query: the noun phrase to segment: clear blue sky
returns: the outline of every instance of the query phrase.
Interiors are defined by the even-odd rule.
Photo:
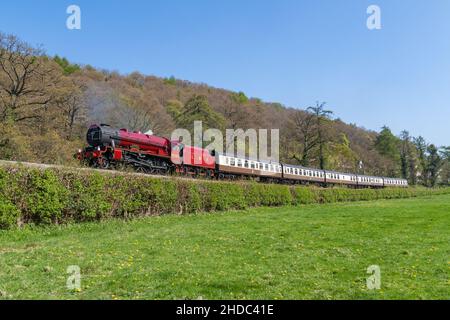
[[[145,74],[161,76],[170,76],[238,91],[244,91],[247,95],[303,109],[317,100],[327,101],[337,116],[348,122],[377,130],[386,123],[397,135],[403,128],[440,145],[450,145],[450,0],[371,0],[308,0],[220,0],[131,0],[127,1],[85,0],[22,0],[18,1],[3,1],[0,7],[0,31],[13,33],[33,44],[43,44],[49,54],[60,54],[75,62],[126,73],[137,70]],[[69,4],[78,4],[82,11],[82,31],[66,30],[66,9]],[[378,4],[382,11],[382,30],[370,31],[366,28],[366,9],[371,4]]]

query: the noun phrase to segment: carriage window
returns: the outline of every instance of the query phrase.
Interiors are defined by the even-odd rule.
[[[228,166],[230,162],[230,158],[226,158],[226,163]]]
[[[230,164],[231,166],[235,166],[236,162],[235,164],[235,159],[233,158],[230,159]]]
[[[255,169],[255,163],[251,162],[251,168],[254,169]]]
[[[248,168],[249,166],[249,164],[247,160],[246,160],[244,164],[245,168]]]
[[[238,167],[242,167],[242,161],[240,160],[238,160],[237,165]]]

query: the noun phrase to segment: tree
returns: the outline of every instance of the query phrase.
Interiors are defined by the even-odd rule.
[[[224,130],[226,120],[221,114],[214,111],[211,107],[206,96],[202,95],[193,95],[186,103],[178,116],[174,119],[178,128],[182,128],[188,130],[191,134],[192,139],[191,143],[197,143],[201,141],[201,146],[205,147],[206,142],[203,139],[203,132],[194,132],[194,125],[196,121],[200,121],[202,124],[202,130],[204,131],[208,129],[215,129]],[[197,137],[193,135],[197,133]]]
[[[163,108],[156,99],[145,96],[142,92],[131,90],[131,92],[122,92],[117,94],[116,104],[110,111],[108,120],[112,125],[135,131],[146,132],[150,130],[157,134],[168,134],[167,129],[171,127],[170,122],[170,118]]]
[[[336,170],[349,171],[355,170],[355,163],[357,162],[358,158],[355,152],[351,149],[349,140],[347,136],[342,132],[339,136],[339,140],[330,144],[329,163],[330,167]]]
[[[399,149],[400,141],[391,131],[387,126],[384,126],[375,141],[375,148],[381,155],[386,157],[389,162],[386,168],[387,170],[386,174],[391,175],[398,175],[398,165],[400,162],[400,154]]]
[[[408,180],[411,185],[415,185],[417,182],[417,173],[416,154],[414,151],[414,147],[412,143],[410,135],[408,131],[405,130],[401,132],[400,137],[401,140],[400,151],[401,173],[403,178]]]
[[[428,184],[426,172],[427,168],[427,158],[426,156],[428,145],[424,138],[421,136],[418,137],[413,139],[413,143],[415,147],[418,158],[419,173],[420,181],[423,185],[427,185]]]
[[[450,146],[446,146],[448,147],[442,147],[442,150],[440,151],[443,162],[441,176],[441,183],[446,186],[450,186]]]
[[[311,159],[313,150],[318,146],[319,142],[317,135],[316,124],[314,114],[307,112],[300,111],[296,111],[293,116],[293,121],[295,126],[296,134],[297,138],[301,141],[301,145],[300,156],[294,153],[292,157],[296,160],[303,166],[309,166]]]
[[[170,99],[172,100],[167,101],[166,108],[167,112],[171,117],[175,119],[176,118],[181,114],[183,106],[183,104],[179,101],[175,99]]]
[[[55,101],[55,104],[61,113],[62,119],[62,127],[65,132],[65,136],[69,139],[73,138],[75,128],[77,124],[85,124],[87,116],[87,109],[85,100],[83,95],[81,91],[77,86],[73,86],[70,91],[59,99]]]
[[[177,126],[188,129],[193,130],[193,126],[195,121],[202,121],[203,129],[214,128],[223,129],[225,125],[225,121],[224,117],[220,114],[214,111],[209,104],[207,97],[202,95],[194,95],[187,101],[180,113],[175,119]]]
[[[432,144],[428,146],[427,150],[428,154],[427,169],[427,174],[428,186],[433,187],[435,187],[437,183],[439,175],[439,172],[443,163],[442,158],[440,157],[438,148],[433,144]]]
[[[59,80],[62,75],[55,67],[55,63],[49,63],[48,59],[44,55],[43,50],[34,48],[12,35],[5,35],[0,32],[0,124],[7,121],[20,122],[32,119],[38,120],[48,105],[54,98],[54,93],[55,85]]]
[[[309,107],[307,110],[311,112],[314,116],[316,124],[317,140],[319,147],[319,161],[321,170],[325,169],[326,164],[325,153],[325,144],[327,143],[326,128],[325,124],[329,123],[330,118],[333,113],[332,111],[324,109],[326,102],[321,103],[317,102],[315,107]]]

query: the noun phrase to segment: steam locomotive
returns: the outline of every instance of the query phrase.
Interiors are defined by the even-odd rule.
[[[271,162],[239,157],[213,152],[200,148],[186,145],[179,141],[172,141],[166,138],[125,129],[115,129],[105,124],[91,126],[87,133],[87,140],[89,147],[79,151],[76,156],[79,160],[92,167],[103,169],[119,169],[123,167],[130,167],[138,172],[150,174],[180,174],[195,177],[202,177],[210,179],[231,180],[243,178],[251,178],[263,182],[272,182],[298,184],[315,184],[323,186],[334,185],[341,185],[358,188],[408,187],[408,181],[403,179],[371,176],[317,169],[275,162]]]

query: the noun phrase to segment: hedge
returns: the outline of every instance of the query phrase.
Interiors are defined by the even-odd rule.
[[[450,189],[431,189],[419,188],[397,189],[376,189],[323,188],[292,186],[273,184],[262,184],[254,182],[224,182],[175,178],[160,178],[135,174],[115,173],[56,168],[36,169],[22,166],[0,167],[0,229],[7,229],[27,224],[42,225],[104,220],[112,218],[122,218],[126,219],[147,216],[169,214],[183,214],[231,210],[262,206],[276,206],[330,203],[336,202],[404,198],[438,194],[450,194]]]

